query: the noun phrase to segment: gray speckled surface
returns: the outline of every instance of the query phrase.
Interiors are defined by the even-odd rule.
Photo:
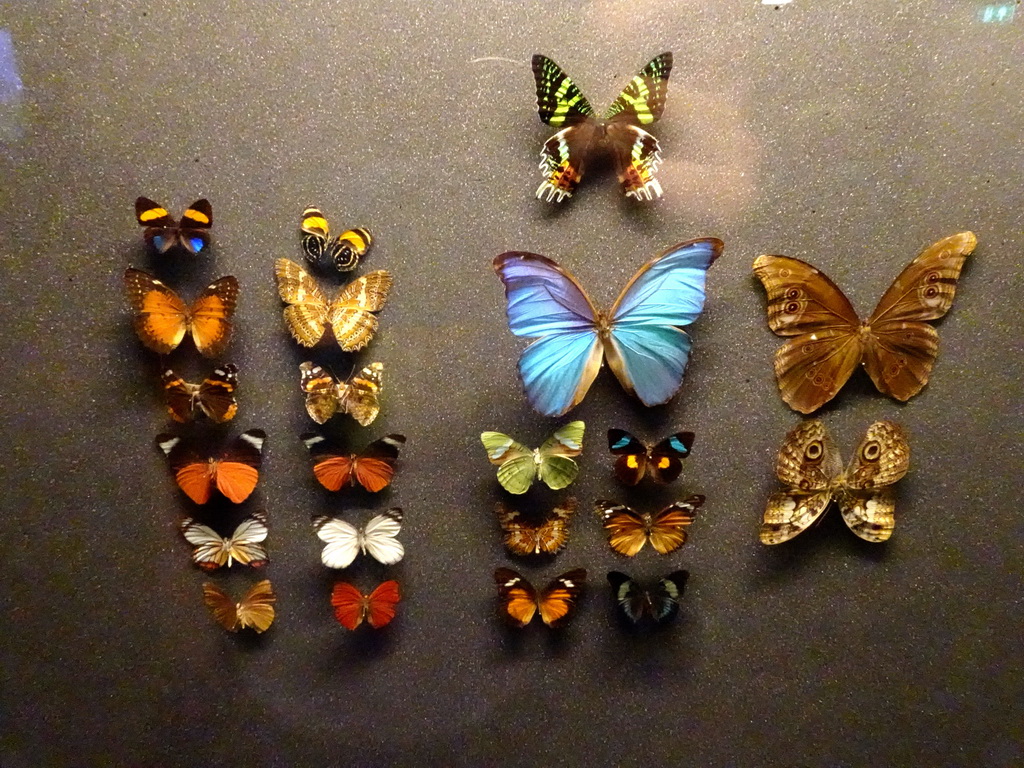
[[[3,409],[2,610],[0,761],[4,766],[397,764],[1004,765],[1024,763],[1021,727],[1021,348],[1024,11],[1008,24],[982,24],[980,4],[961,2],[656,2],[297,2],[278,4],[212,0],[156,5],[138,2],[0,3],[0,26],[10,30],[21,87],[6,69],[0,94]],[[492,256],[511,247],[545,253],[565,264],[605,304],[644,260],[672,243],[706,234],[724,238],[683,391],[668,408],[640,409],[605,374],[576,412],[591,430],[577,492],[585,505],[605,494],[651,505],[672,492],[621,494],[609,478],[602,431],[618,425],[652,439],[678,426],[698,433],[678,491],[709,497],[685,550],[665,559],[645,553],[624,568],[646,578],[682,565],[692,572],[683,618],[671,632],[631,638],[611,621],[603,572],[625,565],[607,549],[594,518],[580,513],[569,548],[551,565],[520,568],[534,580],[584,564],[596,586],[561,640],[536,629],[512,636],[493,619],[492,568],[506,562],[491,511],[497,488],[476,435],[492,427],[538,442],[555,424],[529,411],[513,368],[523,344],[508,333]],[[939,323],[942,350],[930,386],[905,407],[879,396],[860,374],[823,414],[846,454],[870,420],[896,418],[912,433],[912,472],[900,486],[896,535],[883,548],[860,543],[834,518],[787,547],[768,551],[755,538],[778,443],[798,419],[779,399],[769,363],[779,341],[765,326],[763,292],[749,272],[756,254],[775,251],[814,262],[865,312],[922,246],[968,227],[980,235],[950,315]],[[266,506],[272,523],[270,576],[279,592],[279,623],[258,641],[224,634],[209,621],[175,518],[190,511],[151,440],[167,427],[156,397],[157,362],[133,338],[119,280],[127,263],[148,268],[130,206],[143,193],[175,211],[205,194],[215,210],[213,256],[156,268],[190,295],[212,277],[233,272],[243,285],[232,359],[241,367],[241,413],[231,431],[258,426],[269,432],[263,480],[249,507]],[[315,487],[297,434],[309,427],[296,386],[296,363],[305,358],[284,334],[270,267],[277,256],[298,257],[297,216],[312,201],[338,226],[365,224],[377,238],[369,264],[393,270],[397,285],[370,353],[388,366],[385,411],[366,436],[401,430],[409,439],[392,493],[365,506],[404,506],[407,559],[394,569],[407,591],[400,617],[387,633],[346,635],[333,621],[308,514],[340,508]],[[596,106],[607,104],[635,71],[663,49],[676,53],[667,110],[655,132],[664,146],[663,200],[642,208],[624,201],[611,178],[592,179],[560,210],[535,201],[537,151],[549,132],[535,115],[529,55],[540,51],[559,61]],[[171,358],[193,377],[200,369],[191,348]],[[216,580],[240,591],[253,574],[233,573]],[[385,571],[365,564],[356,571],[365,585]]]

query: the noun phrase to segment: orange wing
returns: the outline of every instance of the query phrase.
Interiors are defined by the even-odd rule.
[[[367,599],[367,620],[375,630],[385,626],[393,620],[396,614],[396,607],[401,598],[398,581],[390,580],[384,582],[371,592]]]
[[[377,458],[357,457],[353,463],[354,475],[357,482],[370,492],[378,492],[390,484],[394,474],[394,467],[386,461]]]
[[[217,488],[234,503],[239,504],[251,495],[259,480],[259,473],[257,469],[244,463],[225,461],[219,461],[214,466],[214,474]]]
[[[350,583],[338,581],[334,586],[332,591],[331,602],[336,620],[349,630],[354,630],[361,624],[364,619],[366,608],[364,597],[361,591]]]
[[[146,347],[161,354],[168,354],[180,344],[188,329],[189,310],[178,294],[148,273],[129,267],[124,274],[124,283],[128,300],[136,315],[133,322],[137,335]]]
[[[232,318],[237,304],[239,285],[237,279],[232,276],[225,276],[208,286],[192,306],[189,319],[194,342],[199,352],[205,356],[213,358],[218,357],[224,352],[230,341],[233,328]]]
[[[214,484],[214,474],[216,470],[214,465],[206,461],[198,461],[184,465],[175,471],[175,479],[180,488],[196,503],[201,505],[208,503]]]
[[[328,490],[337,491],[351,482],[353,466],[352,457],[348,456],[332,456],[315,464],[313,470],[318,481]]]
[[[581,593],[587,574],[585,569],[580,568],[565,573],[553,580],[538,598],[537,602],[542,621],[551,628],[559,628],[570,618],[574,610],[576,601]]]

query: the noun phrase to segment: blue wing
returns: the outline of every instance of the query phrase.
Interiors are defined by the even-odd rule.
[[[682,330],[672,327],[647,326],[643,327],[615,327],[605,347],[608,363],[625,390],[638,397],[647,407],[667,402],[679,390],[692,344],[690,337]]]
[[[589,389],[600,368],[602,360],[602,349],[597,332],[592,328],[587,330],[550,336],[537,340],[524,351],[519,362],[519,370],[528,399],[535,410],[547,416],[560,416],[579,403]]]

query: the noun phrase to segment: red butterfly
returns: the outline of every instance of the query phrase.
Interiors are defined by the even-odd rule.
[[[403,435],[391,434],[373,442],[358,454],[346,452],[331,443],[324,437],[315,433],[307,433],[300,437],[311,453],[314,463],[313,471],[319,482],[328,490],[337,491],[347,485],[360,485],[368,491],[375,493],[390,485],[395,470],[394,466],[399,454],[399,446],[405,443],[406,439]]]
[[[167,456],[179,487],[197,504],[207,503],[215,486],[224,496],[237,504],[245,500],[251,494],[258,482],[262,456],[262,448],[267,434],[262,430],[255,429],[244,432],[218,456],[204,456],[195,447],[183,442],[180,437],[165,434],[157,435],[156,443]]]
[[[396,607],[401,598],[398,581],[390,580],[382,583],[367,596],[352,584],[342,581],[335,583],[332,593],[331,601],[337,621],[349,630],[355,630],[365,619],[373,629],[379,629],[390,623],[396,614]]]

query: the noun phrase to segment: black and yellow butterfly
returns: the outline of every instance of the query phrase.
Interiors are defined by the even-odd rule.
[[[651,200],[663,193],[654,173],[661,160],[658,140],[643,128],[659,119],[664,109],[669,75],[672,67],[672,53],[666,52],[656,57],[635,77],[600,118],[594,115],[592,107],[576,86],[555,62],[539,53],[533,56],[532,63],[537,88],[538,112],[543,122],[560,130],[545,143],[542,150],[540,167],[546,179],[537,190],[537,197],[559,202],[572,195],[588,165],[598,153],[611,153],[625,194],[638,200]]]
[[[162,255],[177,245],[192,254],[198,254],[209,245],[209,230],[212,225],[212,207],[207,199],[196,200],[183,214],[180,222],[175,221],[164,207],[145,197],[140,196],[135,202],[135,210],[138,223],[145,228],[144,236],[148,244]]]
[[[372,237],[366,229],[359,227],[344,231],[332,240],[329,225],[321,210],[313,206],[309,206],[302,212],[301,227],[303,234],[302,245],[307,261],[318,267],[332,266],[340,272],[346,272],[354,270],[371,245]]]
[[[625,485],[636,485],[648,473],[657,483],[670,483],[677,479],[682,469],[681,459],[688,457],[694,438],[693,432],[679,432],[665,438],[649,448],[631,434],[622,429],[609,429],[608,434],[609,452],[618,457],[614,466],[615,477]]]

